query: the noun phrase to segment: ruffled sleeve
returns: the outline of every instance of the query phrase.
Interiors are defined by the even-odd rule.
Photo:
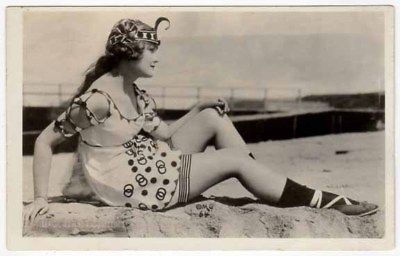
[[[54,130],[62,133],[66,137],[70,137],[77,133],[92,126],[95,126],[105,122],[111,115],[111,104],[112,102],[109,96],[105,93],[96,89],[91,90],[78,97],[74,98],[72,102],[64,113],[61,114],[56,120],[54,126]],[[87,120],[90,124],[89,127],[84,128],[80,126],[76,120],[79,120],[79,115],[84,115]]]
[[[138,105],[140,109],[141,114],[144,116],[145,120],[144,119],[143,129],[145,132],[150,133],[157,129],[161,122],[161,120],[158,115],[156,111],[156,104],[154,99],[144,90],[139,89],[135,84],[134,86],[137,93],[137,99]]]

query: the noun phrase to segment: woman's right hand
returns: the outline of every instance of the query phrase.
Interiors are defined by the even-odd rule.
[[[222,115],[229,112],[230,110],[228,104],[226,100],[222,98],[218,98],[218,99],[209,100],[205,100],[201,101],[196,104],[197,109],[200,111],[206,108],[215,108],[218,112],[221,116]]]
[[[27,206],[24,212],[24,224],[26,225],[30,225],[34,220],[37,216],[38,214],[41,215],[45,214],[49,209],[49,205],[46,199],[42,198],[36,198],[32,203]]]

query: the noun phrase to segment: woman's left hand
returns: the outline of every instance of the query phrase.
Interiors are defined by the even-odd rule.
[[[209,100],[204,100],[199,102],[196,106],[199,110],[200,111],[206,108],[215,108],[218,112],[221,116],[222,115],[229,112],[230,110],[229,106],[226,100],[222,98],[217,98],[219,99]]]

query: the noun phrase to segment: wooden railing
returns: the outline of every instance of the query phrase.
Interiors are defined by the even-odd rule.
[[[213,98],[224,97],[230,104],[232,109],[266,109],[269,103],[275,101],[286,102],[296,104],[300,102],[302,97],[302,93],[301,89],[293,88],[288,89],[282,88],[254,87],[222,87],[178,86],[146,86],[144,89],[154,98],[157,104],[159,109],[187,109],[196,102],[201,99],[208,98]],[[23,92],[23,105],[27,107],[47,106],[60,106],[69,100],[74,94],[77,88],[68,84],[25,84]]]

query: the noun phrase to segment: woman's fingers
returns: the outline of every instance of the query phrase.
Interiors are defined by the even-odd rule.
[[[37,216],[39,212],[41,209],[42,208],[34,207],[31,213],[29,218],[29,222],[30,224],[33,223],[33,222]]]
[[[29,221],[32,209],[31,205],[29,205],[25,211],[24,214],[24,225],[28,225],[29,223]]]
[[[29,224],[31,224],[34,220],[38,212],[38,209],[35,207],[34,206],[30,214],[29,219]]]
[[[218,101],[218,104],[220,107],[222,114],[228,113],[230,111],[229,106],[226,100],[222,98],[220,98],[216,101]]]
[[[25,221],[25,225],[30,225],[33,221],[36,214],[35,208],[32,208],[27,214]]]
[[[224,106],[224,112],[227,113],[230,111],[229,105],[227,101],[224,99],[223,98]]]
[[[230,109],[226,100],[222,98],[217,98],[219,99],[210,100],[206,100],[199,103],[200,109],[211,108],[215,108],[220,115],[222,115],[229,112],[230,110]]]
[[[42,215],[46,213],[49,209],[48,205],[40,205],[30,204],[25,211],[24,216],[24,225],[30,225],[35,219],[38,215]]]
[[[49,207],[48,205],[46,206],[38,212],[40,213],[38,214],[42,215],[46,213],[47,211],[48,213]]]
[[[219,106],[216,106],[215,108],[217,111],[219,115],[223,115],[224,114],[224,110]]]

